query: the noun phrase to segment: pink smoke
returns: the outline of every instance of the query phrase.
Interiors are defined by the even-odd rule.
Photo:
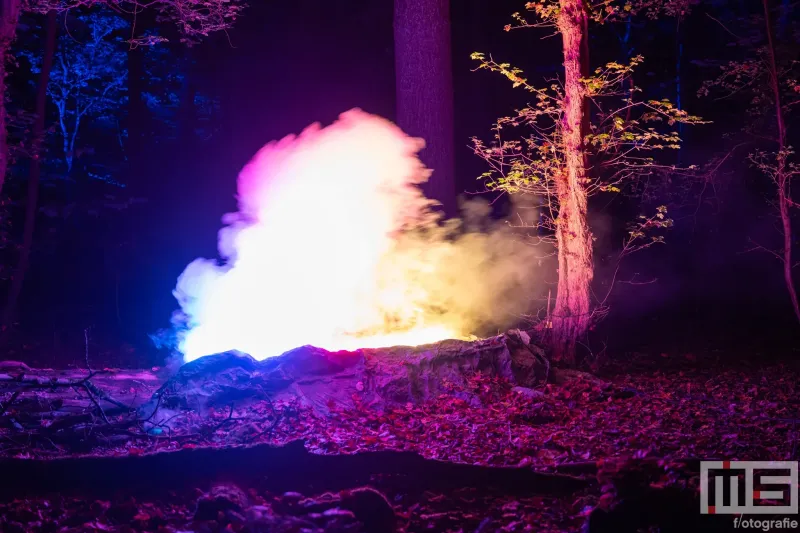
[[[223,263],[197,258],[181,274],[174,293],[182,309],[180,349],[186,362],[208,354],[237,350],[262,360],[308,344],[332,350],[430,343],[447,338],[465,338],[478,327],[498,326],[529,308],[539,251],[519,240],[506,224],[494,224],[486,218],[489,208],[484,202],[465,204],[466,221],[450,220],[443,224],[417,186],[431,174],[416,157],[424,142],[406,135],[390,121],[353,109],[325,129],[316,123],[297,135],[266,145],[241,172],[238,182],[239,213],[225,215],[218,246]]]
[[[199,259],[190,264],[179,278],[174,294],[180,304],[188,326],[179,348],[187,361],[209,354],[232,350],[248,353],[260,359],[277,355],[298,346],[308,344],[329,348],[344,347],[344,340],[367,330],[384,332],[385,309],[381,309],[377,270],[393,244],[392,235],[427,214],[429,203],[415,185],[427,180],[428,172],[415,155],[424,143],[409,137],[389,121],[352,109],[326,129],[315,123],[300,134],[266,145],[241,172],[238,182],[239,213],[225,216],[226,227],[219,232],[219,251],[226,264],[219,266],[214,261]],[[396,304],[406,305],[402,297]]]

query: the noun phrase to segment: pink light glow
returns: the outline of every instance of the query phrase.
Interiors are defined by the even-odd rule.
[[[308,344],[331,350],[425,344],[448,338],[466,338],[476,325],[490,323],[503,312],[518,312],[528,304],[534,250],[514,240],[505,225],[483,233],[454,220],[442,225],[417,185],[427,180],[430,173],[416,157],[424,141],[409,137],[390,121],[353,109],[328,128],[312,125],[299,135],[266,145],[241,172],[238,182],[239,211],[222,219],[227,225],[219,232],[219,252],[225,264],[198,258],[180,276],[174,294],[182,309],[181,321],[187,326],[179,347],[186,362],[208,354],[237,350],[262,360]],[[487,205],[472,203],[466,212],[486,222]]]
[[[180,277],[174,293],[191,325],[180,346],[186,361],[208,354],[236,349],[262,360],[306,343],[331,349],[429,342],[460,335],[441,325],[422,325],[415,314],[412,288],[401,276],[380,286],[378,268],[393,246],[392,234],[428,213],[428,202],[415,185],[427,180],[428,172],[415,155],[423,143],[407,136],[389,121],[352,109],[326,129],[314,124],[298,135],[265,145],[240,174],[238,184],[240,214],[225,217],[229,225],[219,232],[219,251],[227,264],[220,267],[202,258],[191,263]],[[386,326],[387,316],[400,314],[402,319],[393,333]]]

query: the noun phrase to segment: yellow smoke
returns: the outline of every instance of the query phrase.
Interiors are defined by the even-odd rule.
[[[465,220],[440,221],[418,187],[431,174],[416,157],[424,142],[406,135],[390,121],[353,109],[328,128],[312,125],[299,135],[266,145],[240,174],[238,184],[239,213],[227,215],[219,237],[219,250],[225,264],[200,258],[189,265],[179,279],[174,293],[181,306],[185,325],[180,347],[185,360],[234,349],[264,360],[306,343],[331,350],[429,343],[448,338],[466,338],[479,328],[501,324],[529,309],[537,277],[537,250],[523,243],[506,225],[489,223],[486,203],[473,202],[465,206]]]

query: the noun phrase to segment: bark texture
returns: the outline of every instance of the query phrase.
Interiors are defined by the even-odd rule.
[[[452,215],[457,212],[454,159],[454,97],[453,93],[449,4],[450,0],[394,0],[394,29],[397,123],[408,134],[423,138],[426,142],[426,147],[421,153],[421,159],[433,172],[430,181],[423,187],[427,196],[441,202],[445,214]]]
[[[21,0],[0,0],[0,193],[2,191],[9,162],[9,153],[7,141],[7,115],[5,107],[6,83],[5,85],[7,56],[11,43],[15,36],[17,24],[21,9]]]
[[[581,0],[561,0],[561,8],[558,18],[558,27],[563,39],[564,75],[564,109],[562,126],[564,157],[564,170],[557,182],[557,191],[559,211],[556,235],[558,247],[558,291],[552,318],[553,359],[574,363],[577,340],[587,331],[590,321],[590,286],[593,276],[593,238],[587,222],[586,162],[583,147],[584,130],[587,121],[584,88],[580,80],[588,64],[587,29],[588,19]]]

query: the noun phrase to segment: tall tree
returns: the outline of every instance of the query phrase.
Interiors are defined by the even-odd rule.
[[[81,17],[88,30],[88,35],[79,41],[72,34],[60,37],[59,51],[55,58],[56,64],[52,74],[48,92],[57,110],[57,121],[62,143],[64,167],[67,174],[72,172],[76,157],[81,126],[90,118],[103,116],[124,110],[124,93],[126,86],[127,71],[125,67],[126,55],[120,32],[128,26],[126,22],[114,14],[102,13],[94,13]]]
[[[18,0],[0,0],[0,105],[0,166],[0,194],[4,184],[9,161],[5,103],[6,89],[5,84],[6,66],[9,48],[15,36],[20,13],[24,9],[39,13],[45,13],[49,11],[64,12],[77,8],[110,5],[120,11],[138,16],[144,8],[154,9],[164,18],[172,21],[178,28],[182,41],[194,42],[215,32],[228,30],[234,23],[245,7],[244,0],[157,0],[145,3],[138,0],[29,0],[25,2]],[[128,41],[133,45],[147,45],[161,43],[164,39],[145,34],[141,35],[133,33]]]
[[[394,28],[397,120],[399,126],[411,135],[423,138],[427,143],[420,157],[433,172],[431,179],[424,187],[426,194],[441,203],[444,211],[448,216],[456,213],[454,122],[454,102],[452,74],[450,16],[450,0],[394,0]]]
[[[591,316],[590,288],[593,277],[593,237],[587,221],[588,197],[584,144],[588,115],[584,101],[586,97],[585,86],[582,81],[586,74],[588,62],[588,17],[582,0],[560,0],[560,8],[557,17],[557,27],[562,36],[564,65],[564,92],[562,126],[564,167],[555,180],[559,206],[558,223],[556,227],[556,236],[558,251],[558,287],[552,322],[554,350],[560,357],[571,359],[575,351],[575,343],[588,330]]]
[[[8,52],[15,35],[21,8],[21,0],[0,0],[0,194],[2,190],[9,163],[8,159],[9,153],[7,142],[6,113],[5,102],[6,88],[5,83],[6,73],[6,65],[8,58]]]
[[[758,143],[748,157],[750,161],[771,184],[774,195],[769,201],[774,205],[777,217],[776,229],[781,238],[780,244],[776,246],[754,242],[754,249],[768,252],[781,263],[784,284],[796,319],[800,322],[800,305],[794,278],[794,268],[798,265],[793,258],[794,235],[793,231],[793,211],[800,206],[792,197],[792,184],[800,175],[800,166],[794,158],[796,154],[789,141],[790,126],[800,104],[800,68],[796,59],[800,50],[797,39],[792,37],[798,30],[788,16],[778,19],[777,28],[773,23],[773,8],[768,0],[762,0],[760,13],[730,21],[734,24],[733,29],[719,21],[727,35],[733,36],[737,45],[745,52],[746,59],[727,62],[720,65],[721,74],[705,83],[700,94],[708,94],[711,90],[724,92],[727,97],[745,96],[744,106],[749,116],[744,129],[749,141]],[[788,7],[783,2],[779,8],[784,15]]]
[[[112,23],[89,27],[91,36],[87,43],[81,43],[72,38],[63,45],[70,50],[59,57],[56,70],[52,73],[48,65],[47,73],[51,83],[44,81],[44,64],[52,59],[45,50],[44,55],[28,54],[35,67],[40,69],[39,93],[46,90],[57,106],[65,167],[68,174],[72,169],[76,155],[76,145],[82,121],[91,116],[102,116],[115,106],[121,110],[125,102],[112,100],[125,90],[125,55],[116,54],[107,41],[115,31],[122,29],[123,25]],[[0,0],[0,108],[0,194],[8,170],[9,150],[7,139],[5,68],[9,47],[15,36],[20,13],[23,8],[34,13],[48,13],[48,17],[61,13],[86,13],[86,9],[111,5],[116,12],[132,15],[134,20],[139,20],[145,7],[156,13],[155,19],[171,21],[176,27],[179,40],[185,43],[194,43],[214,32],[225,31],[231,27],[245,7],[244,0],[158,0],[146,3],[135,0],[108,1],[104,0]],[[2,317],[5,329],[10,326],[22,287],[22,281],[29,262],[37,211],[38,187],[41,162],[37,160],[31,165],[23,240],[15,276]],[[134,24],[127,40],[131,48],[162,43],[168,39],[142,30]],[[37,98],[37,120],[44,120],[44,111],[39,111],[40,98]],[[123,133],[117,120],[117,135],[122,145]]]
[[[767,80],[772,93],[776,122],[776,134],[778,149],[774,164],[767,166],[772,172],[773,180],[778,190],[778,207],[783,237],[782,261],[784,280],[796,318],[800,323],[800,306],[792,272],[794,266],[792,256],[793,240],[792,223],[790,210],[798,205],[792,200],[791,191],[791,180],[800,173],[800,169],[788,161],[791,154],[791,149],[787,144],[787,130],[785,122],[785,110],[782,101],[782,73],[779,69],[776,57],[776,45],[773,38],[771,11],[768,0],[762,0],[764,15],[764,32],[767,38],[767,56],[766,67],[768,75]],[[793,89],[796,93],[800,88],[800,84],[793,82]],[[763,160],[755,160],[763,164]]]
[[[39,79],[37,89],[35,115],[32,131],[33,135],[33,156],[30,164],[28,182],[22,245],[20,249],[17,263],[12,279],[7,302],[2,315],[3,335],[7,334],[14,315],[27,271],[33,242],[36,214],[38,210],[39,185],[41,171],[42,149],[45,131],[46,107],[49,82],[55,53],[57,28],[56,21],[56,12],[52,9],[47,15],[44,32],[44,48],[42,60],[39,70]]]
[[[547,311],[547,322],[554,358],[570,364],[575,362],[576,346],[594,320],[606,312],[605,301],[592,302],[591,284],[594,274],[593,247],[594,238],[588,222],[589,197],[597,193],[635,193],[639,176],[650,174],[658,165],[642,152],[679,147],[680,139],[675,131],[658,131],[655,127],[660,122],[671,126],[678,123],[701,121],[666,101],[639,100],[632,79],[633,69],[644,60],[641,56],[632,57],[627,64],[613,62],[588,73],[588,24],[590,19],[602,23],[633,10],[629,5],[614,7],[605,1],[594,7],[581,0],[553,0],[527,4],[543,22],[531,24],[520,14],[514,14],[518,27],[554,26],[562,38],[563,80],[543,90],[528,83],[520,70],[477,53],[473,55],[482,68],[501,73],[517,87],[523,87],[535,95],[537,103],[518,111],[516,116],[502,118],[496,124],[494,142],[489,146],[475,139],[475,153],[487,161],[493,170],[486,173],[489,189],[511,193],[534,194],[546,199],[542,221],[536,228],[545,230],[545,237],[538,238],[555,246],[558,258],[558,282],[555,306]],[[648,234],[649,230],[667,227],[672,223],[662,205],[652,217],[643,216],[631,226],[619,257],[661,241],[663,237]],[[504,130],[521,127],[531,130],[520,139],[509,140]],[[592,117],[588,110],[589,99],[592,103]],[[590,162],[593,173],[586,172]]]

